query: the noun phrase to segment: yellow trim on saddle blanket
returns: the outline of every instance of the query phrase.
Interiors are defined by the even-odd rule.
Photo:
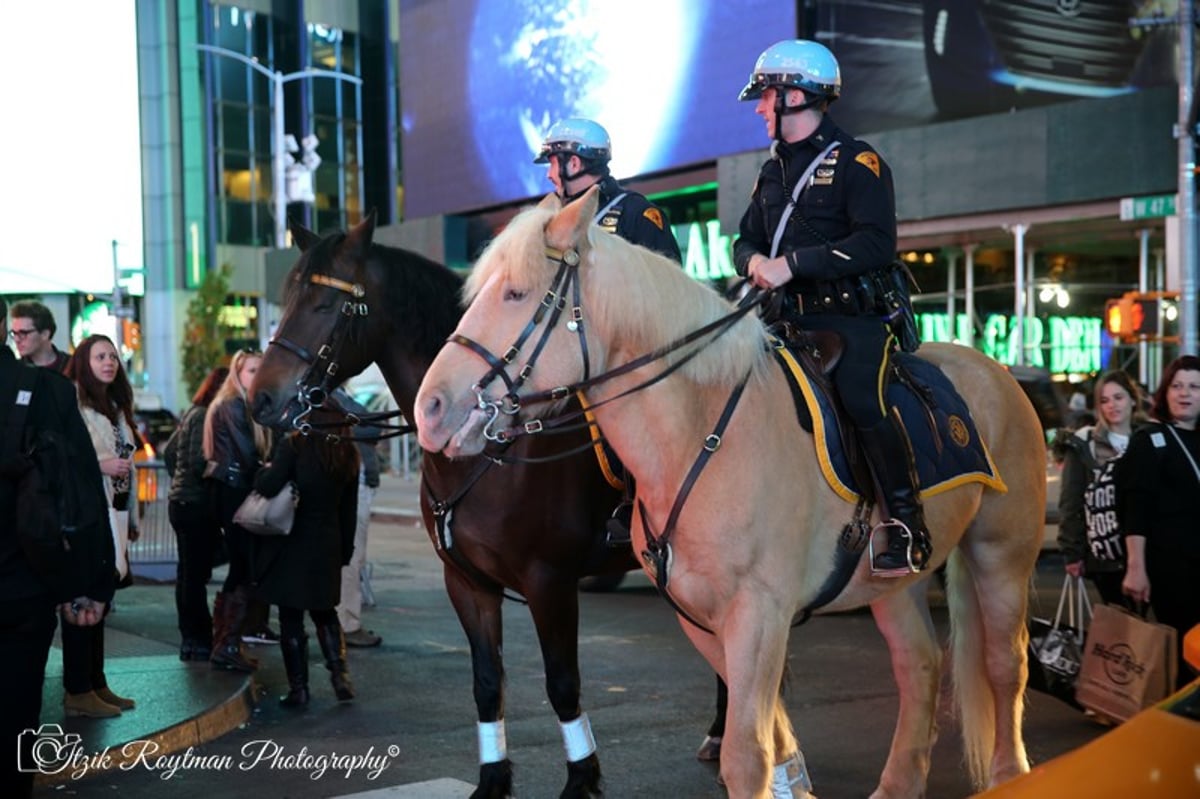
[[[847,502],[856,503],[861,497],[856,491],[842,482],[832,463],[826,438],[825,419],[808,376],[781,339],[771,337],[770,344],[778,353],[787,366],[793,380],[802,393],[813,423],[813,435],[817,458],[823,476],[837,495]],[[980,436],[980,445],[992,474],[988,475],[978,472],[961,474],[918,491],[919,496],[924,499],[972,482],[978,482],[1001,493],[1007,493],[1007,487],[1000,475],[986,444]]]
[[[589,409],[583,394],[581,390],[576,394],[585,413],[585,417],[589,424],[588,430],[593,442],[593,446],[599,466],[607,483],[616,490],[623,490],[625,486],[624,482],[615,473],[605,451],[599,428],[595,421],[594,416]]]

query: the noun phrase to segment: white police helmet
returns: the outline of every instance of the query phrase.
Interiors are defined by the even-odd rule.
[[[582,160],[602,165],[608,163],[611,158],[611,145],[608,133],[602,126],[591,120],[580,118],[568,118],[555,123],[544,138],[541,149],[534,161],[539,164],[548,162],[550,157],[559,153],[567,153],[577,155]]]
[[[770,86],[782,86],[800,89],[808,93],[831,101],[837,99],[841,90],[841,78],[838,62],[830,50],[817,42],[806,40],[784,40],[773,45],[763,52],[757,61],[746,86],[739,95],[739,100],[757,100]]]

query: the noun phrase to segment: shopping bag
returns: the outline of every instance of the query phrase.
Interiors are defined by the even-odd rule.
[[[1146,621],[1123,609],[1112,606],[1101,606],[1096,608],[1090,628],[1076,690],[1076,698],[1083,706],[1111,719],[1124,721],[1173,692],[1176,679],[1177,661],[1176,657],[1177,635],[1174,628]]]
[[[253,490],[238,508],[233,517],[234,523],[254,534],[276,536],[286,536],[291,532],[296,507],[299,501],[298,491],[294,483],[288,482],[275,497],[265,497]]]
[[[1082,710],[1075,697],[1077,679],[1080,670],[1087,624],[1092,610],[1082,578],[1065,575],[1063,586],[1054,620],[1032,617],[1029,623],[1029,636],[1028,655],[1029,673],[1028,688],[1044,693]]]

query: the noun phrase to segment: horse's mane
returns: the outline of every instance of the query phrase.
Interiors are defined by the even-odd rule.
[[[412,351],[433,357],[456,326],[462,313],[458,301],[463,280],[448,268],[413,251],[372,243],[365,264],[335,264],[339,247],[346,237],[346,233],[338,232],[324,237],[302,255],[293,270],[292,278],[286,282],[283,301],[286,308],[297,293],[312,290],[308,278],[315,274],[331,275],[383,288],[382,297],[368,289],[366,298],[371,314],[387,314],[396,332],[396,340]]]
[[[733,311],[733,306],[715,291],[689,278],[675,261],[591,225],[588,230],[588,250],[581,268],[585,325],[590,321],[627,349],[641,355],[676,340]],[[545,229],[555,212],[534,207],[517,215],[482,254],[465,286],[465,298],[468,303],[493,275],[501,275],[513,285],[540,296],[548,287],[558,265],[545,256]],[[763,326],[752,312],[717,340],[705,340],[703,352],[680,370],[690,379],[700,383],[735,382],[767,362]],[[665,359],[669,364],[691,350],[684,348]]]

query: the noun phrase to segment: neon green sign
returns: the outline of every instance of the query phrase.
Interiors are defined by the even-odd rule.
[[[1023,334],[1025,345],[1025,364],[1047,369],[1052,373],[1092,373],[1101,369],[1101,319],[1094,317],[1051,317],[1047,319],[1028,317],[1023,320]],[[1001,363],[1012,365],[1017,363],[1016,321],[997,313],[986,318],[978,342],[979,350]],[[953,333],[950,329],[948,316],[944,313],[918,313],[918,327],[923,341],[949,342],[955,340],[966,340],[970,322],[966,314],[957,314]]]
[[[689,224],[673,226],[673,232],[682,252],[684,271],[693,279],[705,281],[714,281],[737,276],[732,264],[732,242],[730,237],[721,234],[719,220],[709,220],[703,224],[695,222]]]

